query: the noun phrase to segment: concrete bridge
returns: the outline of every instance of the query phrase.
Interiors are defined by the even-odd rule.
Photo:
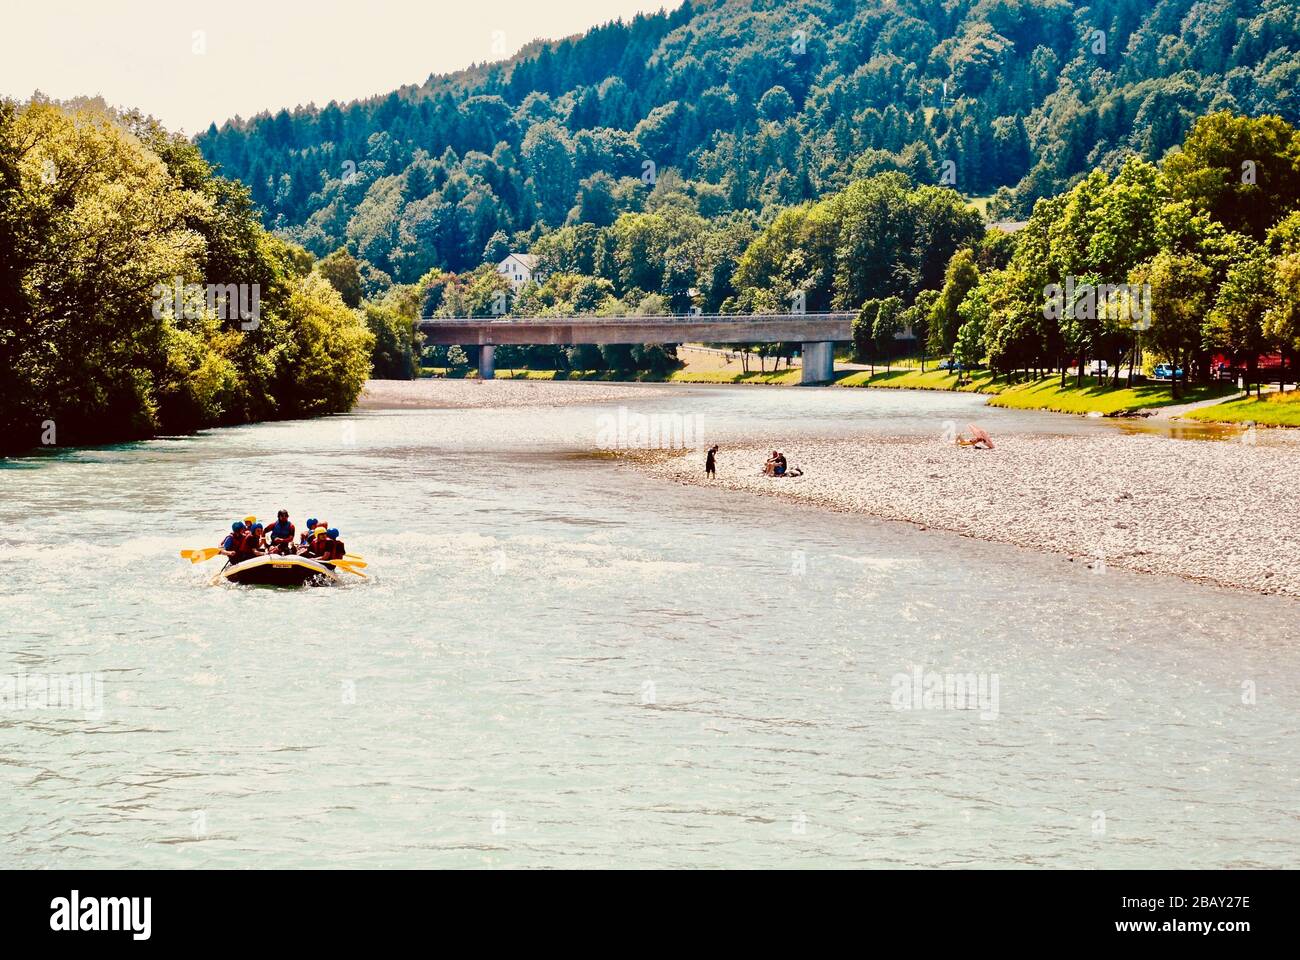
[[[488,380],[494,376],[494,348],[498,345],[592,345],[703,342],[746,343],[800,342],[802,346],[802,384],[823,383],[833,379],[833,349],[835,342],[852,340],[853,312],[832,313],[640,316],[636,317],[593,317],[431,318],[421,320],[419,326],[429,344],[479,347],[479,375]]]

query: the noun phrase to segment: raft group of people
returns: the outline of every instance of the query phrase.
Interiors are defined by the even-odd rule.
[[[254,515],[233,522],[230,534],[223,539],[219,554],[226,556],[231,564],[240,563],[258,556],[273,555],[300,556],[329,562],[344,559],[347,549],[340,538],[338,529],[329,527],[326,522],[312,518],[307,521],[307,530],[299,537],[286,509],[280,509],[275,523],[265,527]]]

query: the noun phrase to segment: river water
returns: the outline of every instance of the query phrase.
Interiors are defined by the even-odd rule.
[[[600,404],[556,409],[380,410],[4,462],[0,475],[0,694],[0,867],[1032,866],[1295,866],[1299,860],[1300,603],[1113,570],[1098,575],[1060,558],[732,493],[662,483],[590,452],[617,408]],[[649,387],[625,404],[625,415],[685,414],[707,438],[924,432],[971,419],[979,400],[954,394]],[[220,563],[190,566],[177,550],[213,544],[232,518],[284,507],[334,523],[373,576],[337,588],[285,591],[209,585]],[[1108,424],[991,409],[978,415],[991,430],[1109,430]],[[52,675],[76,675],[83,698],[47,704],[30,693]],[[951,696],[925,699],[935,675]]]

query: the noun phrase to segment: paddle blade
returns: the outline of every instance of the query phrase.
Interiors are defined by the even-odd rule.
[[[208,560],[219,554],[220,549],[216,547],[212,547],[199,550],[180,550],[180,556],[195,564]]]
[[[346,553],[345,558],[350,562],[363,561],[364,559],[362,556],[350,553]],[[360,566],[365,566],[365,563],[359,563]]]
[[[349,563],[343,560],[331,561],[336,569],[340,569],[353,574],[362,578],[368,578],[367,575],[356,569]]]

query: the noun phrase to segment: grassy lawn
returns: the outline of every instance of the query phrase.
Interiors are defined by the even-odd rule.
[[[671,382],[686,383],[715,383],[719,384],[734,383],[799,384],[801,377],[801,369],[793,368],[778,371],[739,373],[725,370],[713,371],[676,371],[668,375],[666,379]]]
[[[1054,376],[1044,380],[1008,386],[989,402],[991,406],[1021,409],[1037,409],[1076,414],[1097,413],[1110,416],[1141,409],[1195,402],[1233,393],[1231,385],[1189,386],[1176,401],[1171,395],[1170,386],[1162,384],[1146,384],[1130,388],[1096,384],[1095,380],[1080,387],[1069,377],[1064,388],[1060,387],[1060,377]]]
[[[1190,411],[1185,415],[1190,419],[1215,422],[1238,423],[1252,421],[1257,424],[1275,426],[1300,426],[1300,391],[1284,392],[1238,400]]]
[[[988,371],[973,371],[970,382],[959,385],[957,374],[946,371],[931,369],[923,373],[918,369],[897,369],[887,372],[854,371],[836,379],[836,386],[960,391],[994,393],[1003,388],[992,383],[992,374]]]

